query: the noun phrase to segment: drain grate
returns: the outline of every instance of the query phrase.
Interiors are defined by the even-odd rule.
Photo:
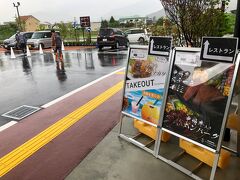
[[[41,109],[42,108],[30,106],[24,105],[22,106],[21,106],[17,108],[3,114],[1,115],[4,117],[6,117],[17,120],[20,120],[32,114]]]

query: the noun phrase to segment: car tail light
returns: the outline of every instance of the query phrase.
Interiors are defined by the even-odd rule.
[[[113,35],[109,37],[109,39],[110,41],[114,41],[115,40],[115,36]]]

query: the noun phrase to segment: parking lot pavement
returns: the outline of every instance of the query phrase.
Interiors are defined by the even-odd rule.
[[[0,46],[0,53],[5,52],[5,49]]]
[[[63,56],[64,57],[66,73],[62,74],[56,72],[54,58],[52,53],[45,51],[43,56],[36,51],[32,53],[31,57],[25,57],[21,54],[16,53],[16,59],[11,59],[9,53],[0,53],[0,74],[1,72],[0,81],[1,87],[0,91],[1,95],[0,104],[0,115],[22,105],[30,105],[39,107],[63,95],[109,73],[126,66],[127,58],[127,49],[123,49],[119,51],[115,51],[107,52],[109,51],[100,52],[96,49],[85,47],[84,49],[64,51]],[[0,116],[0,126],[1,126],[13,120],[11,119]]]

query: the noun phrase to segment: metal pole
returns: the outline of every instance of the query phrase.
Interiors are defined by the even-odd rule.
[[[83,37],[84,43],[85,45],[85,39],[84,32],[85,28],[83,27],[82,29],[83,33]]]
[[[77,37],[76,31],[76,27],[74,27],[75,34],[76,44],[78,42]]]
[[[18,18],[19,30],[22,31],[21,23],[19,11],[18,6],[19,8],[20,4],[21,3],[17,2],[17,6],[14,2],[13,4],[15,8],[16,6]]]
[[[89,32],[90,38],[90,44],[91,42],[91,31]]]
[[[18,19],[19,23],[20,31],[22,31],[21,22],[19,13],[18,6],[15,8],[17,9]]]
[[[236,37],[240,38],[240,1],[238,0],[237,2],[237,6],[236,17],[235,24],[234,37]],[[238,49],[240,49],[240,42],[238,45]]]

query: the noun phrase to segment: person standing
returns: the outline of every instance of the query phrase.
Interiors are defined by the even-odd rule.
[[[24,54],[26,53],[26,47],[27,41],[24,35],[22,34],[18,31],[17,32],[15,36],[15,38],[17,42],[17,48],[21,49]]]
[[[62,70],[63,72],[65,71],[64,66],[62,51],[62,40],[59,34],[54,31],[56,30],[52,29],[51,31],[52,35],[51,37],[52,41],[52,46],[55,54],[56,60],[56,66],[57,70]]]

